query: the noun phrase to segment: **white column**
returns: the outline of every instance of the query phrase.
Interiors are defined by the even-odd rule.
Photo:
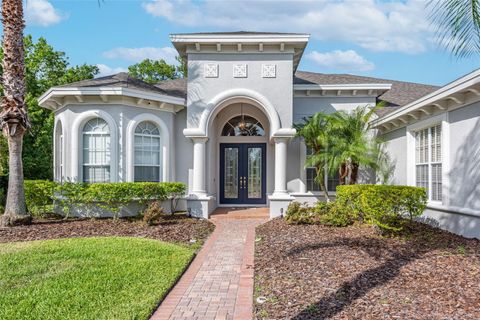
[[[206,195],[206,179],[205,181],[206,173],[206,165],[205,161],[206,149],[206,141],[209,139],[205,137],[196,137],[192,139],[194,144],[193,153],[193,183],[192,192],[196,195]]]
[[[282,196],[287,195],[286,166],[287,168],[287,145],[289,138],[285,137],[274,137],[275,145],[275,187],[273,196]]]

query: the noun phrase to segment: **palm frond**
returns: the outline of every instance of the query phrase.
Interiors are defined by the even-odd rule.
[[[453,55],[460,58],[469,57],[480,52],[480,0],[430,0],[427,5],[430,9],[429,17],[434,26],[440,45],[451,51]]]

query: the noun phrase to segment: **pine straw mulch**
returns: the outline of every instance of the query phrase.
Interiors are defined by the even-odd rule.
[[[68,219],[66,220],[58,218],[42,219],[34,219],[32,225],[21,226],[17,226],[9,228],[0,228],[0,242],[28,241],[35,240],[81,237],[106,236],[125,236],[150,238],[164,241],[180,243],[189,243],[193,240],[198,243],[202,243],[214,229],[214,224],[206,220],[202,220],[188,217],[184,214],[176,214],[172,216],[165,216],[162,221],[156,225],[150,226],[145,225],[142,220],[134,218],[124,218],[115,220],[110,218],[100,219]]]
[[[262,304],[255,301],[255,319],[480,319],[480,241],[467,239],[415,222],[401,235],[393,237],[380,236],[370,227],[359,225],[343,228],[337,228],[314,225],[288,225],[281,219],[275,219],[257,228],[257,236],[255,263],[255,298],[264,296],[268,300]]]

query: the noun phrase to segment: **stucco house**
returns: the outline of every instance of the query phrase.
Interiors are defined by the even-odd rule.
[[[349,110],[383,101],[387,104],[373,123],[377,134],[384,136],[393,164],[393,183],[427,187],[430,201],[424,217],[441,227],[466,236],[480,236],[480,71],[476,71],[443,87],[343,74],[327,74],[297,71],[298,65],[309,39],[308,34],[240,32],[215,33],[173,34],[170,39],[180,55],[187,60],[189,78],[164,81],[152,86],[122,73],[52,88],[39,99],[40,105],[55,112],[54,145],[55,179],[90,182],[121,181],[181,181],[189,185],[185,205],[192,215],[206,218],[218,206],[269,206],[271,218],[282,215],[292,200],[313,202],[322,196],[313,180],[314,171],[303,166],[307,151],[301,140],[296,137],[292,125],[319,111]],[[338,180],[332,176],[326,180],[329,190],[334,191]]]

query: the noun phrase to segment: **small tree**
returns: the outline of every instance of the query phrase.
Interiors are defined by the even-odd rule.
[[[173,65],[168,65],[163,59],[159,60],[155,60],[145,59],[139,63],[129,66],[128,69],[129,74],[133,77],[144,81],[151,84],[155,84],[161,81],[169,79],[175,79],[179,77],[178,69]]]
[[[328,149],[329,139],[330,122],[329,120],[330,116],[320,112],[312,116],[304,119],[304,123],[295,125],[297,132],[297,136],[303,138],[305,145],[312,152],[307,156],[305,166],[308,167],[314,167],[316,173],[315,182],[319,184],[320,188],[325,195],[327,201],[329,201],[329,195],[325,183],[325,165],[329,162],[328,156],[330,155],[325,151]]]
[[[375,111],[379,106],[372,108],[368,107],[360,107],[350,112],[338,111],[329,116],[330,125],[329,132],[328,166],[330,170],[336,170],[337,167],[340,175],[340,184],[356,184],[358,180],[358,174],[360,166],[376,170],[379,169],[379,163],[382,158],[383,149],[381,147],[382,141],[374,135],[369,124]]]

